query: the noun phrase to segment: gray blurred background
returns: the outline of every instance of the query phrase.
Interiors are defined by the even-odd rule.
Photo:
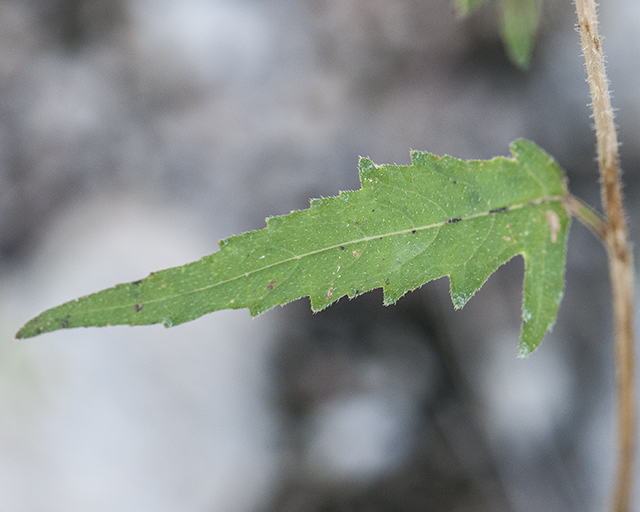
[[[218,239],[264,226],[264,217],[308,207],[308,199],[358,188],[357,156],[368,156],[378,163],[408,164],[410,148],[474,159],[508,154],[509,141],[529,137],[555,156],[568,173],[572,192],[595,205],[600,205],[587,89],[571,2],[545,2],[535,57],[528,73],[518,70],[505,59],[493,4],[462,21],[455,17],[451,0],[1,0],[0,5],[0,511],[223,511],[227,512],[468,511],[598,511],[608,503],[615,463],[613,373],[608,277],[603,248],[586,229],[574,222],[570,235],[565,297],[556,327],[530,359],[517,360],[523,264],[519,257],[502,267],[460,313],[452,311],[446,279],[429,284],[385,309],[379,290],[312,315],[306,298],[252,320],[247,311],[223,311],[168,330],[159,326],[71,330],[24,341],[12,339],[19,326],[43,308],[216,251]],[[635,0],[603,1],[600,13],[616,107],[632,233],[637,240],[640,157],[640,4]]]

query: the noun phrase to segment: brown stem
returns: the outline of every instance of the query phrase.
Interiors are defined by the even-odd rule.
[[[616,379],[618,398],[617,414],[619,443],[618,454],[618,469],[613,506],[614,512],[628,512],[631,494],[634,457],[635,424],[634,395],[634,333],[633,318],[634,284],[633,267],[622,200],[618,161],[618,147],[598,27],[595,0],[576,0],[579,25],[591,94],[597,141],[599,167],[601,176],[603,205],[606,213],[606,231],[604,239],[607,247],[612,288],[616,345]]]

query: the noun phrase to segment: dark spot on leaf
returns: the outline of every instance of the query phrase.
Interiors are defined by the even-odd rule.
[[[416,229],[412,230],[412,234],[416,234],[416,230],[414,230]]]
[[[355,292],[355,294],[356,296],[360,294],[360,291],[356,289]]]
[[[386,285],[389,285],[390,284],[390,280],[388,278],[385,282]]]
[[[62,328],[68,328],[70,324],[69,317],[70,316],[67,316],[60,321],[60,324]]]
[[[131,283],[134,285],[140,285],[142,281],[143,280],[138,280]]]
[[[268,283],[267,288],[268,289],[266,290],[271,291],[276,287],[277,287],[279,283],[280,282],[276,280],[272,280]]]
[[[359,222],[357,220],[355,223],[356,226],[359,226]]]
[[[462,218],[453,218],[446,221],[449,223],[454,223],[458,222],[462,220]]]
[[[508,210],[510,208],[508,207],[501,207],[503,208],[494,209],[489,211],[490,214],[494,214],[503,212]]]
[[[344,252],[345,248],[344,246],[340,246],[340,250],[343,250]]]
[[[375,212],[375,209],[372,209],[372,213]]]
[[[453,184],[457,184],[457,181],[453,180]]]
[[[139,303],[134,306],[136,313],[137,313],[141,312],[145,304]]]

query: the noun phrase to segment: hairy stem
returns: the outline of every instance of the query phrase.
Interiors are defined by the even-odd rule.
[[[579,25],[591,94],[597,141],[598,160],[602,186],[602,198],[606,216],[606,230],[604,238],[607,247],[612,288],[615,329],[616,374],[618,401],[617,411],[619,444],[618,449],[618,470],[613,505],[614,512],[628,512],[631,493],[634,458],[635,422],[634,399],[634,336],[633,315],[634,285],[633,266],[622,200],[618,161],[618,146],[599,33],[595,0],[576,0]]]

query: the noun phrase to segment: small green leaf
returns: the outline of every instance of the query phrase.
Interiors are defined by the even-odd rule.
[[[339,196],[312,200],[310,209],[267,219],[267,228],[221,240],[219,251],[191,264],[154,273],[145,279],[111,288],[50,309],[26,324],[16,336],[24,338],[63,328],[124,324],[135,325],[162,323],[166,326],[181,324],[216,310],[246,308],[255,316],[271,308],[309,295],[313,311],[321,310],[345,295],[353,297],[378,287],[384,288],[384,304],[393,304],[406,293],[433,279],[449,275],[453,305],[460,309],[496,269],[519,253],[525,258],[524,303],[520,355],[526,355],[536,348],[555,320],[563,290],[565,247],[569,218],[561,202],[566,193],[564,174],[552,158],[531,142],[519,140],[510,145],[514,159],[500,157],[487,161],[467,161],[420,152],[412,152],[412,166],[376,165],[366,158],[360,161],[361,190],[341,192]]]
[[[540,0],[501,0],[502,22],[502,35],[507,51],[509,58],[516,64],[522,68],[528,67],[532,57],[536,32],[540,15]]]
[[[499,0],[501,14],[502,38],[505,45],[507,54],[512,62],[523,69],[528,67],[532,57],[536,33],[541,11],[541,0]],[[487,0],[455,0],[456,9],[460,15],[466,15]]]

